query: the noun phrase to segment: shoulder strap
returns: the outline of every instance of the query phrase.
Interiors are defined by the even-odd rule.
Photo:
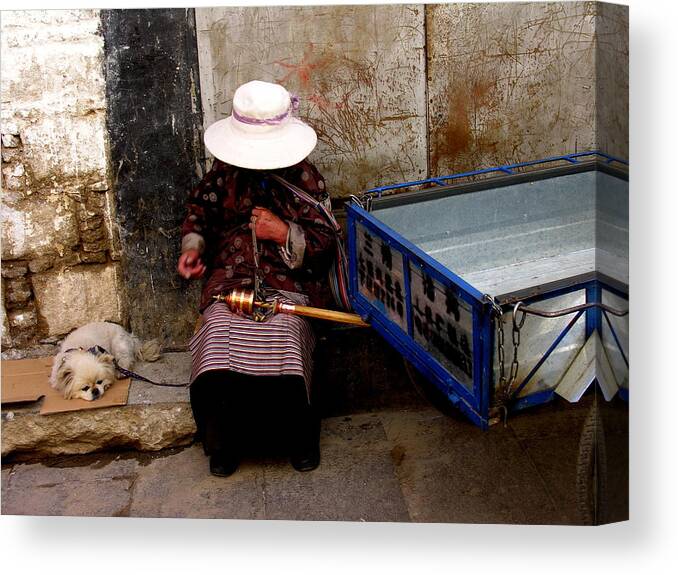
[[[312,206],[322,214],[333,229],[337,236],[336,249],[337,251],[335,261],[330,271],[330,287],[337,305],[345,310],[350,311],[352,308],[349,295],[348,284],[348,265],[343,243],[343,232],[341,227],[338,223],[331,210],[321,202],[297,186],[292,184],[277,174],[269,174],[270,177],[285,187],[301,200]]]
[[[331,211],[320,201],[314,198],[305,191],[276,174],[267,174],[273,179],[291,191],[296,196],[323,214],[326,219],[337,233],[341,235],[342,229]]]

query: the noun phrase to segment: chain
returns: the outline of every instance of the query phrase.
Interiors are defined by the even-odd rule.
[[[524,311],[521,320],[517,322],[517,314],[521,304],[519,301],[514,308],[513,314],[512,331],[513,353],[513,359],[511,364],[509,378],[506,390],[506,398],[510,400],[512,393],[512,389],[518,375],[519,366],[518,355],[518,350],[521,338],[521,329],[524,323],[526,315]]]
[[[259,266],[259,253],[258,242],[256,234],[256,217],[252,224],[252,234],[253,258],[255,267],[254,276],[254,301],[265,301],[266,299],[265,292],[263,288],[263,281],[262,272]],[[260,323],[266,319],[266,315],[256,305],[253,314],[253,320]]]
[[[369,213],[372,209],[372,203],[374,194],[370,193],[365,193],[359,196],[357,195],[350,195],[349,198],[356,204]]]
[[[518,319],[521,304],[520,302],[514,307],[512,333],[513,356],[509,371],[509,378],[506,377],[505,356],[505,339],[503,311],[497,300],[486,294],[485,299],[489,302],[496,317],[497,331],[497,354],[499,366],[499,379],[496,392],[495,397],[497,403],[496,407],[504,411],[504,417],[506,422],[507,411],[505,405],[511,397],[513,387],[517,378],[519,369],[518,353],[518,349],[520,345],[520,331],[524,323],[526,314],[522,310],[522,317]]]
[[[498,390],[502,390],[506,389],[507,385],[505,366],[505,349],[504,345],[505,339],[504,329],[503,310],[495,299],[489,295],[485,294],[486,301],[491,305],[496,321],[497,357],[498,355],[499,373]],[[495,398],[499,400],[499,394],[495,394]]]

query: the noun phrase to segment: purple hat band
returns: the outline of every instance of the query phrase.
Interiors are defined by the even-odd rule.
[[[298,110],[299,106],[299,97],[295,95],[290,97],[291,104],[287,111],[281,114],[271,118],[262,119],[245,116],[240,114],[234,109],[232,111],[233,118],[239,122],[250,125],[279,125],[291,114]]]

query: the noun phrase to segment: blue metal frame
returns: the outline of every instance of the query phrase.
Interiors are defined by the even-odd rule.
[[[348,216],[347,224],[348,230],[350,296],[354,309],[368,321],[386,340],[431,381],[435,383],[462,412],[483,429],[488,428],[489,408],[494,389],[493,374],[493,351],[495,344],[495,333],[491,306],[481,292],[405,238],[381,222],[360,206],[350,203],[346,205]],[[416,266],[447,288],[452,288],[458,296],[471,306],[473,322],[473,391],[471,392],[414,340],[410,280],[410,265]],[[358,281],[358,268],[356,242],[356,223],[361,224],[381,240],[400,253],[403,259],[403,272],[407,333],[403,333],[402,327],[389,319],[360,292]],[[490,173],[515,174],[513,170],[524,167],[561,161],[578,164],[580,158],[595,156],[605,159],[607,164],[615,162],[628,166],[628,161],[597,151],[589,151],[461,173],[407,183],[371,188],[364,195],[374,194],[380,197],[384,191],[396,190],[426,184],[445,186],[455,179]],[[601,302],[603,288],[627,300],[629,295],[600,279],[593,279],[525,298],[524,304],[546,300],[575,291],[586,290],[586,302]],[[533,368],[515,392],[521,391],[584,314],[586,324],[586,338],[595,330],[602,331],[602,311],[594,308],[576,314]],[[554,389],[547,389],[516,399],[511,406],[512,411],[548,402],[554,398]],[[616,343],[628,364],[623,350],[609,319],[605,315]],[[620,388],[619,395],[628,402],[628,390]],[[501,309],[508,310],[513,304],[504,304]]]
[[[561,332],[539,361],[535,365],[516,390],[516,396],[525,386],[575,324],[581,318],[582,314],[586,314],[586,339],[597,329],[602,338],[602,316],[606,318],[615,341],[628,367],[628,362],[622,347],[606,313],[596,307],[588,310],[578,312],[575,317]],[[572,286],[523,300],[527,303],[541,301],[574,291],[586,290],[586,302],[602,303],[602,289],[608,290],[623,298],[628,300],[627,294],[611,286],[602,280],[598,279]],[[553,390],[544,390],[516,399],[511,406],[511,410],[518,410],[537,405],[553,399]],[[620,387],[619,394],[624,401],[628,401],[628,390]]]
[[[546,389],[515,400],[515,402],[511,407],[512,412],[543,404],[553,400],[555,396],[555,389]]]
[[[413,244],[379,221],[359,206],[351,204],[347,206],[348,218],[348,230],[350,293],[353,309],[370,322],[385,339],[446,394],[452,403],[458,407],[475,423],[483,428],[487,428],[490,396],[490,373],[487,367],[491,356],[491,324],[490,305],[483,299],[483,294]],[[445,287],[449,287],[470,306],[473,320],[473,391],[471,392],[414,340],[411,310],[410,275],[410,265],[417,266]],[[402,328],[390,320],[360,292],[358,281],[358,269],[356,240],[357,232],[357,222],[403,256],[406,307],[407,311],[407,334],[403,333]]]
[[[579,164],[579,158],[595,156],[605,159],[607,164],[618,163],[628,166],[628,161],[614,157],[598,150],[595,150],[565,155],[549,157],[543,159],[517,163],[488,168],[410,182],[372,188],[366,191],[365,194],[376,194],[379,198],[384,191],[388,191],[406,188],[420,185],[433,184],[441,186],[449,185],[449,182],[456,179],[491,173],[501,173],[513,175],[515,169],[531,166],[560,161],[564,161],[573,164]]]
[[[586,312],[586,339],[595,331],[601,333],[602,325],[602,312],[600,308],[589,308]],[[599,282],[593,282],[593,284],[586,288],[586,303],[602,303],[602,287]]]

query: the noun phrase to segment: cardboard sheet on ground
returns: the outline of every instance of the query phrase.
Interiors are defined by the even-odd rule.
[[[129,378],[118,380],[110,387],[102,397],[94,401],[87,401],[79,399],[67,400],[60,393],[49,386],[49,377],[54,357],[44,357],[42,358],[18,360],[3,360],[1,364],[2,372],[1,383],[2,405],[23,402],[36,401],[44,397],[40,411],[42,415],[72,411],[95,409],[107,407],[126,405],[131,382]]]

